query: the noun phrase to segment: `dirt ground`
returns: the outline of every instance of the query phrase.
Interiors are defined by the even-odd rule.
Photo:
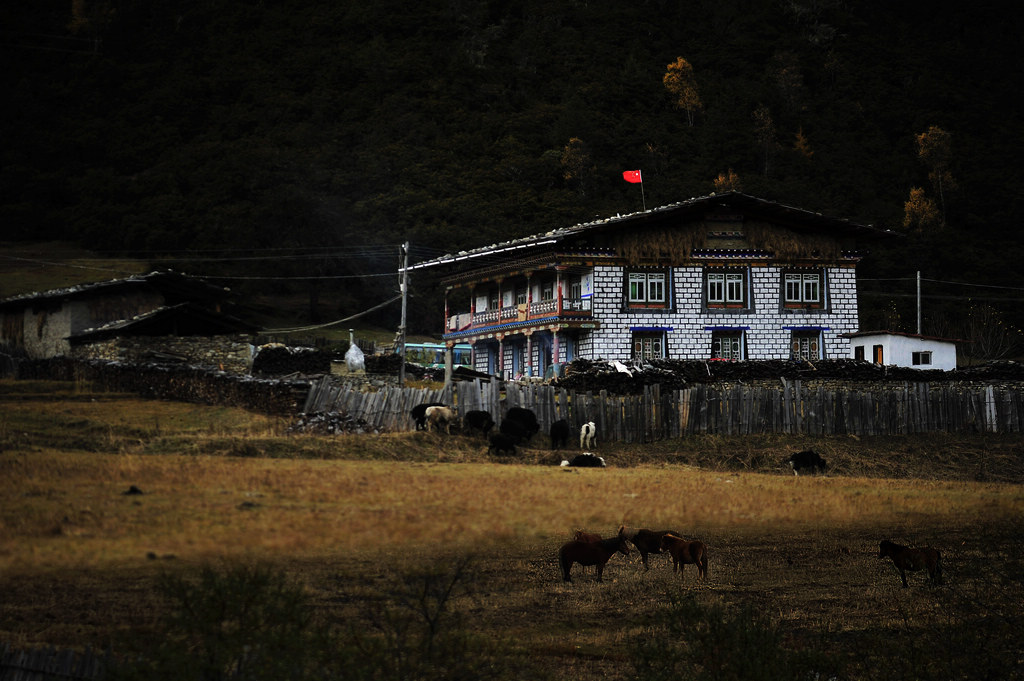
[[[428,553],[385,541],[350,554],[280,555],[271,564],[307,590],[318,616],[344,630],[384,631],[397,625],[383,614],[406,607],[438,578],[460,570],[445,609],[445,625],[475,634],[497,648],[493,678],[554,679],[631,679],[636,642],[655,631],[668,603],[681,596],[735,610],[748,607],[770,619],[787,650],[816,649],[844,666],[847,678],[891,678],[869,664],[882,658],[899,668],[896,678],[1023,678],[1024,648],[1018,633],[1024,623],[1024,518],[994,517],[982,522],[907,517],[882,525],[819,526],[814,524],[744,530],[721,529],[698,536],[709,545],[710,579],[700,584],[691,565],[676,576],[666,556],[651,556],[651,569],[645,572],[636,556],[611,558],[601,584],[592,568],[574,567],[572,584],[561,581],[555,555],[567,536],[519,537],[475,550],[441,537]],[[1020,485],[1024,480],[1024,436],[959,436],[937,435],[889,438],[703,438],[638,446],[604,445],[599,451],[614,467],[679,466],[705,470],[793,475],[782,463],[787,454],[812,447],[829,462],[828,475],[890,479],[963,480]],[[169,606],[154,587],[161,575],[195,573],[200,563],[155,555],[145,562],[94,569],[74,566],[32,574],[0,575],[0,640],[16,648],[48,646],[123,650],[127,641],[158,640],[163,634]],[[891,562],[878,559],[878,542],[886,537],[942,546],[945,583],[933,588],[921,573],[910,574],[910,588],[903,589]],[[412,460],[444,447],[448,456],[461,462],[490,461],[483,446],[424,433],[409,435],[402,448]],[[555,464],[562,455],[541,446],[503,463]],[[609,536],[615,527],[585,528]]]

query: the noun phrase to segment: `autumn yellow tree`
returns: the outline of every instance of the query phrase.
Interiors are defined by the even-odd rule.
[[[939,209],[931,198],[927,197],[923,188],[913,187],[910,191],[909,199],[905,202],[905,211],[903,221],[904,228],[910,231],[920,232],[941,224],[941,217]]]
[[[932,125],[926,132],[917,135],[918,155],[928,168],[928,176],[939,202],[941,224],[945,224],[946,212],[945,195],[947,190],[955,187],[955,182],[950,170],[952,159],[951,134],[937,126]]]
[[[814,153],[809,142],[803,132],[802,127],[800,127],[795,135],[794,148],[795,151],[806,159],[810,160]]]
[[[713,181],[714,189],[716,193],[722,193],[730,191],[742,191],[742,186],[738,175],[730,167],[726,173],[720,173]]]
[[[663,77],[664,88],[674,97],[674,105],[679,109],[686,111],[689,125],[693,127],[695,115],[701,111],[703,107],[699,94],[693,68],[689,62],[682,57],[678,57],[676,61],[667,66],[667,70]]]

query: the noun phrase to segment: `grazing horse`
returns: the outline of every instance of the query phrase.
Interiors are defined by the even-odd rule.
[[[901,577],[903,588],[909,587],[906,575],[906,570],[915,571],[927,569],[931,584],[942,584],[940,555],[939,551],[930,547],[914,548],[900,545],[884,539],[880,544],[878,557],[881,559],[886,557],[891,558]]]
[[[677,571],[683,579],[685,564],[695,564],[699,580],[706,580],[708,567],[707,549],[705,544],[698,540],[687,540],[672,534],[666,534],[662,539],[662,547],[669,552],[673,560],[673,573]]]
[[[571,582],[570,571],[573,564],[578,563],[583,566],[597,565],[597,581],[602,582],[604,566],[617,551],[625,556],[629,555],[628,545],[623,537],[616,536],[606,539],[601,539],[597,542],[573,540],[563,544],[558,553],[558,558],[564,582]]]
[[[665,530],[655,531],[647,529],[640,529],[620,526],[618,534],[632,543],[640,554],[642,563],[645,569],[649,569],[648,560],[648,555],[652,553],[659,554],[663,552],[662,539],[665,535],[671,534],[680,535],[679,531],[671,530]]]

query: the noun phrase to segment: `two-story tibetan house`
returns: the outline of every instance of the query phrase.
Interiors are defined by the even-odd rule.
[[[661,358],[738,360],[848,357],[850,350],[849,334],[858,330],[856,267],[862,256],[856,244],[893,233],[731,191],[553,231],[414,264],[410,272],[438,276],[445,289],[445,342],[472,344],[475,369],[507,378],[544,375],[550,367],[578,358],[617,360]]]

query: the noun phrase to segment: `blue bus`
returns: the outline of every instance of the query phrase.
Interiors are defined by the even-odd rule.
[[[442,343],[405,343],[405,350],[406,360],[424,366],[435,368],[444,368],[446,345]],[[453,348],[453,367],[462,366],[470,367],[472,360],[472,347],[468,344],[456,344]]]

